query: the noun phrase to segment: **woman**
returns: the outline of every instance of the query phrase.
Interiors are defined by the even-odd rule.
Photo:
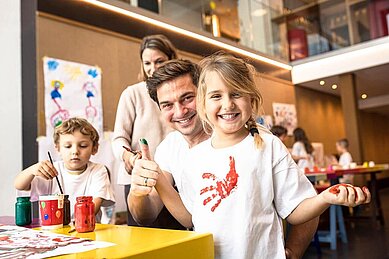
[[[305,131],[301,128],[297,128],[293,131],[294,139],[295,143],[293,144],[292,151],[292,156],[293,158],[301,169],[305,170],[305,168],[310,168],[308,169],[312,170],[314,165],[313,154],[314,149],[306,135]]]
[[[140,138],[145,138],[148,140],[151,153],[153,155],[156,147],[164,138],[171,129],[164,125],[160,116],[160,111],[156,103],[149,97],[146,86],[145,81],[163,62],[177,58],[176,50],[172,43],[163,35],[151,35],[143,38],[140,49],[141,67],[143,77],[143,81],[127,87],[122,93],[118,104],[115,123],[113,141],[113,149],[115,156],[123,162],[119,168],[118,179],[118,184],[125,185],[124,192],[128,216],[127,225],[138,225],[129,212],[127,200],[130,188],[131,176],[131,172],[134,165],[134,161],[140,156],[134,151],[139,150],[138,142]],[[177,223],[170,224],[170,220],[160,214],[161,219],[154,222],[153,226],[165,228],[178,228]]]

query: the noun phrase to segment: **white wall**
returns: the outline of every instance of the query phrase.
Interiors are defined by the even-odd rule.
[[[20,0],[7,0],[5,1],[0,1],[0,51],[1,55],[0,62],[0,117],[1,121],[0,132],[1,139],[0,143],[0,195],[1,199],[0,206],[0,216],[7,215],[14,215],[14,205],[16,198],[16,192],[13,186],[13,181],[17,173],[21,171],[22,167],[22,136],[21,121],[22,117],[21,110],[21,61]]]

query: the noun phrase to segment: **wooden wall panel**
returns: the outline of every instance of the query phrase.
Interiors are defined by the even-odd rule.
[[[42,58],[45,56],[92,65],[98,65],[102,70],[102,93],[104,130],[109,132],[113,130],[117,104],[121,93],[127,86],[137,82],[140,69],[139,46],[140,40],[94,27],[45,14],[38,15],[37,36],[37,41],[38,51],[37,55],[38,69],[37,73],[38,83],[38,136],[45,135],[44,95],[43,66]],[[266,114],[272,114],[272,102],[294,103],[294,92],[292,84],[288,81],[271,77],[267,75],[258,74],[256,81],[261,90],[264,100],[264,109]],[[202,57],[188,52],[179,51],[179,57],[191,60],[195,62],[200,61]]]
[[[117,104],[121,93],[126,87],[139,81],[140,66],[139,49],[140,40],[94,27],[74,22],[61,18],[44,14],[40,14],[37,19],[37,56],[38,104],[38,136],[45,135],[44,93],[43,64],[42,58],[45,56],[92,65],[98,65],[102,70],[102,94],[104,131],[113,131]],[[188,59],[198,62],[202,57],[185,52],[179,51],[179,57]]]
[[[326,94],[320,92],[297,86],[295,86],[296,104],[298,122],[299,126],[305,130],[311,142],[322,142],[324,145],[324,154],[332,154],[336,153],[335,143],[339,139],[345,137],[345,130],[342,109],[340,98],[332,95]]]
[[[389,118],[385,116],[373,113],[364,112],[360,112],[360,124],[361,144],[363,151],[363,161],[373,161],[376,163],[389,163]],[[381,174],[377,174],[377,178],[389,177],[389,170]]]

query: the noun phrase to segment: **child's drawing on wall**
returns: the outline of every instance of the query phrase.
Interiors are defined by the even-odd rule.
[[[98,130],[99,134],[103,134],[103,118],[102,109],[101,86],[101,69],[98,67],[47,57],[43,58],[44,71],[45,99],[46,136],[51,136],[54,128],[65,120],[70,117],[81,117],[86,119]]]
[[[297,116],[295,106],[294,104],[277,103],[273,103],[273,111],[275,120],[274,123],[276,125],[280,125],[284,127],[288,130],[288,135],[293,135],[293,131],[297,126]]]

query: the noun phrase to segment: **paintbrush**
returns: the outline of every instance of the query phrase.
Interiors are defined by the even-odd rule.
[[[59,181],[58,176],[55,176],[56,180],[60,190],[61,194],[63,194],[63,191],[61,185]],[[48,152],[48,154],[51,164],[53,165],[52,157],[51,156],[50,152]]]

